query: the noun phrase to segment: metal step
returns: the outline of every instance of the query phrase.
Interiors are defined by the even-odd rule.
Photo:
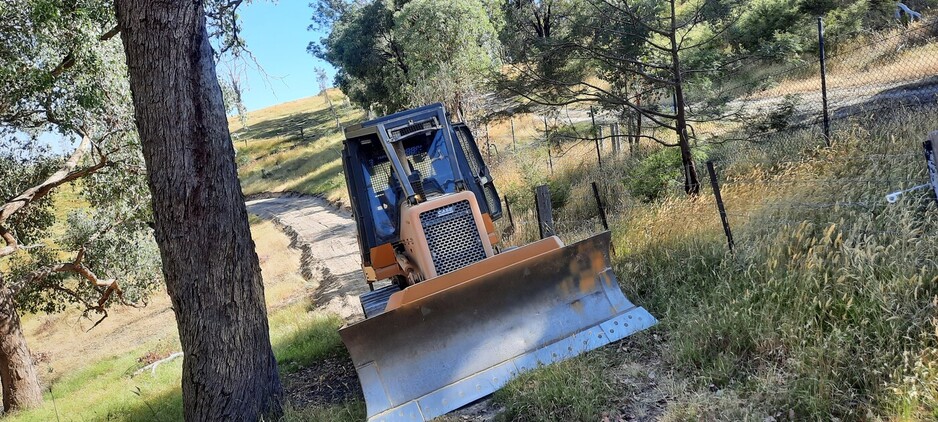
[[[397,285],[391,283],[390,285],[371,291],[360,296],[360,299],[364,313],[366,318],[370,318],[381,313],[383,313],[391,295],[396,292],[400,291]]]

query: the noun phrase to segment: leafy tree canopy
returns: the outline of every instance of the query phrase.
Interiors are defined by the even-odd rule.
[[[149,228],[149,194],[144,181],[144,165],[133,125],[130,95],[122,51],[110,1],[12,0],[0,8],[0,144],[5,152],[0,157],[0,228],[6,228],[22,249],[4,258],[4,281],[16,291],[17,306],[30,311],[57,311],[72,302],[88,309],[113,302],[96,303],[107,289],[106,280],[117,281],[127,300],[138,300],[157,285],[159,260]],[[72,163],[61,173],[66,181],[78,184],[80,195],[91,207],[87,210],[71,212],[55,234],[50,230],[54,222],[51,193],[62,181],[46,184],[66,163],[66,157]],[[79,149],[64,157],[38,141],[39,135],[57,133],[65,140],[78,141]]]
[[[448,2],[421,0],[391,2],[380,0],[361,3],[331,0],[315,3],[314,27],[327,24],[330,33],[322,41],[310,43],[309,52],[335,65],[338,70],[335,82],[353,101],[366,107],[375,106],[380,112],[390,112],[420,103],[443,101],[454,111],[465,107],[465,97],[472,94],[495,68],[498,62],[498,29],[501,21],[493,17],[493,7],[480,0],[459,0]]]

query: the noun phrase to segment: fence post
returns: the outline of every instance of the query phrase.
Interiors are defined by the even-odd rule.
[[[536,195],[536,211],[540,235],[541,239],[556,235],[552,214],[552,206],[549,189],[547,185],[541,185],[536,187],[535,191]]]
[[[934,149],[934,143],[938,141],[938,131],[929,132],[928,140],[923,144],[925,157],[929,174],[929,181],[935,194],[935,199],[938,203],[938,164],[936,164],[936,159]]]
[[[628,129],[629,152],[630,156],[634,156],[636,148],[639,138],[639,129],[634,116],[630,113],[628,116],[628,121],[627,131]]]
[[[823,17],[817,17],[820,71],[823,113],[823,128],[825,143],[827,147],[831,147],[830,120],[827,95],[826,70],[826,60],[825,43]]]
[[[597,156],[599,168],[602,168],[602,163],[601,152],[597,135],[597,129],[595,119],[595,114],[594,107],[590,106],[590,114],[592,122],[592,127],[594,136],[594,140]]]
[[[712,188],[715,198],[720,216],[725,235],[727,239],[728,245],[730,252],[734,252],[734,242],[721,194],[720,188],[714,166],[713,161],[707,161],[706,164],[710,179]]]
[[[512,144],[514,152],[517,152],[516,139],[515,134],[515,130],[513,120],[513,114],[510,118],[511,131],[512,139]]]
[[[553,169],[551,149],[550,136],[546,114],[543,117],[545,136],[545,142],[547,145],[548,150],[547,152],[548,156],[548,160],[550,175],[553,176]]]
[[[514,230],[515,225],[514,223],[509,201],[507,195],[505,195],[504,198],[505,208],[507,212],[510,225]]]
[[[601,122],[598,126],[598,134],[599,146],[601,150],[604,149],[605,133],[604,126]]]
[[[617,156],[620,154],[621,149],[620,126],[619,121],[616,121],[611,125],[613,154]]]
[[[551,148],[548,144],[548,161],[550,173],[551,176],[555,175],[554,174],[552,159],[552,153]]]
[[[592,183],[592,188],[594,196],[597,206],[601,221],[605,230],[609,230],[609,226],[608,224],[607,217],[604,206],[601,199],[598,188],[597,184],[594,180]]]

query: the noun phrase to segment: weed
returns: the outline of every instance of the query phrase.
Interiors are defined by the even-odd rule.
[[[285,410],[284,416],[280,422],[358,422],[366,419],[366,415],[364,403],[357,401],[352,402],[339,405],[325,406],[316,406],[301,408],[295,408],[288,406]]]
[[[596,421],[614,394],[614,388],[603,375],[604,370],[610,365],[610,360],[605,353],[592,353],[538,369],[514,379],[505,387],[495,393],[495,400],[505,407],[505,412],[500,416],[500,420],[523,421]]]

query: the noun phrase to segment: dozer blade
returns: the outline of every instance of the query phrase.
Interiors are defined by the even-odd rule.
[[[610,267],[609,252],[610,234],[606,232],[564,247],[556,236],[505,252],[448,274],[418,284],[395,294],[385,312],[340,330],[340,334],[354,362],[364,393],[369,421],[426,421],[463,406],[496,391],[517,375],[540,366],[564,360],[620,339],[651,326],[658,321],[644,309],[636,306],[624,296]]]

